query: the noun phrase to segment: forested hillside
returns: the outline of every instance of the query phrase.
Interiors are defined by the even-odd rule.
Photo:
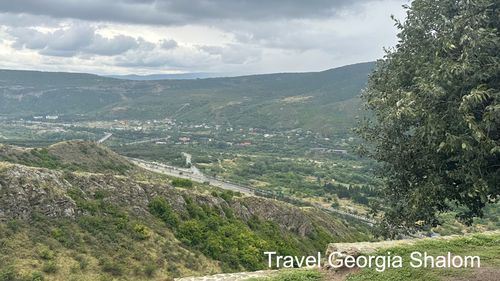
[[[131,81],[108,78],[86,74],[0,70],[0,111],[2,116],[29,119],[34,116],[57,115],[63,120],[157,119],[174,118],[180,121],[200,123],[206,122],[219,125],[238,126],[272,129],[302,128],[327,132],[345,130],[352,126],[359,107],[358,97],[368,78],[368,73],[373,69],[374,63],[361,63],[320,72],[270,74],[236,77],[183,80]]]

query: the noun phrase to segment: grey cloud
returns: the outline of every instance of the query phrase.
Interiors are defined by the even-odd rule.
[[[199,49],[211,55],[218,57],[222,63],[229,64],[245,64],[253,61],[257,61],[261,58],[262,52],[259,47],[248,44],[228,44],[224,46],[199,46]]]
[[[328,17],[354,4],[376,1],[377,0],[316,0],[312,1],[296,0],[195,0],[188,1],[170,0],[117,0],[113,1],[97,0],[80,1],[74,0],[25,0],[23,1],[9,1],[0,5],[0,11],[13,14],[26,13],[37,15],[44,15],[59,18],[73,18],[94,21],[106,21],[166,25],[180,25],[203,22],[210,22],[228,20],[267,20],[301,18],[311,18]]]
[[[89,45],[92,41],[95,34],[95,30],[88,26],[80,25],[76,25],[66,30],[60,29],[56,30],[55,32],[46,34],[45,37],[47,40],[47,47],[52,50],[69,51],[76,51],[81,48]]]
[[[135,69],[162,70],[166,69],[189,71],[251,71],[255,72],[316,70],[344,64],[375,59],[382,55],[382,47],[394,43],[395,32],[389,19],[390,13],[401,12],[401,4],[410,0],[83,0],[0,0],[0,34],[6,35],[3,41],[15,48],[33,50],[42,55],[42,60],[65,67],[78,68],[80,63],[112,69]],[[217,31],[214,38],[204,34],[199,35],[199,26]],[[164,30],[170,35],[161,41],[153,32]],[[109,38],[101,35],[110,31],[124,34]],[[181,28],[157,28],[150,25],[171,26],[184,26]],[[29,62],[18,62],[14,55],[11,60],[20,65],[29,65]],[[189,33],[191,28],[195,31],[191,34],[180,34],[185,31]],[[155,42],[146,41],[138,36],[143,36]],[[62,58],[74,56],[75,60]],[[149,33],[141,34],[143,28]],[[127,29],[134,24],[141,25]],[[192,44],[212,44],[202,46]]]
[[[131,49],[137,48],[142,44],[144,48],[154,48],[154,44],[128,36],[120,35],[111,38],[107,38],[97,34],[95,28],[87,25],[77,24],[65,29],[60,28],[52,32],[44,33],[32,28],[19,27],[8,29],[8,33],[14,37],[15,41],[12,46],[17,49],[26,48],[39,51],[40,54],[52,56],[71,56],[79,54],[88,55],[97,55],[110,56],[120,54]]]
[[[13,48],[19,49],[25,47],[31,49],[42,49],[46,47],[48,42],[48,38],[44,34],[39,32],[34,29],[30,28],[13,28],[8,30],[9,34],[15,38],[15,42],[13,44]]]
[[[169,49],[161,48],[157,48],[151,51],[141,50],[137,50],[133,52],[127,52],[114,58],[114,65],[126,67],[167,68],[177,70],[208,69],[215,66],[227,64],[231,65],[246,64],[251,62],[255,62],[261,59],[261,51],[257,46],[237,44],[229,44],[222,46],[195,46],[191,47],[179,46]]]
[[[165,51],[164,49],[156,49],[153,51],[138,51],[131,53],[127,53],[115,57],[113,65],[117,66],[126,67],[167,68],[173,70],[186,70],[195,67],[199,68],[208,66],[216,62],[213,57],[197,50],[190,50],[179,48],[178,49]]]
[[[356,53],[356,51],[366,52],[367,49],[373,51],[374,47],[369,47],[371,42],[378,42],[375,53],[382,49],[384,42],[391,42],[389,38],[394,37],[394,29],[389,29],[393,24],[387,11],[401,11],[400,6],[406,0],[387,0],[383,2],[375,2],[369,5],[355,5],[341,15],[326,19],[305,19],[277,20],[266,22],[232,21],[230,25],[221,25],[220,29],[233,34],[240,44],[253,44],[263,47],[298,52],[303,52],[311,50],[320,50],[330,53],[334,50],[338,53]]]
[[[91,45],[84,49],[84,52],[93,54],[110,56],[122,53],[128,51],[126,50],[137,48],[139,45],[138,41],[132,37],[121,35],[116,36],[112,38],[106,38],[99,35],[96,35]]]
[[[0,25],[5,25],[13,27],[19,27],[36,26],[34,25],[41,26],[56,26],[60,23],[60,19],[50,18],[52,17],[42,15],[42,16],[33,15],[29,14],[25,14],[1,13],[0,11]]]
[[[171,39],[165,39],[160,42],[160,46],[165,49],[170,49],[178,47],[178,43],[175,40]]]

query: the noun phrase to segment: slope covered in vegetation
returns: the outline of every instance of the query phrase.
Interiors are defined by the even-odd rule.
[[[123,280],[161,280],[179,276],[208,274],[220,272],[253,270],[265,268],[264,251],[271,249],[287,254],[311,253],[322,249],[330,242],[369,239],[366,230],[362,227],[313,209],[304,209],[273,200],[250,196],[245,196],[197,184],[190,187],[178,188],[172,186],[172,179],[136,169],[123,175],[119,171],[103,174],[80,170],[61,170],[61,166],[42,168],[4,162],[0,162],[0,261],[3,266],[0,272],[3,280],[22,280],[41,276],[49,280],[66,280],[70,278],[90,280],[116,279]],[[67,152],[71,159],[82,156],[71,155],[90,144],[82,143],[70,146],[78,149]],[[58,144],[47,151],[63,151]]]
[[[71,171],[80,171],[104,173],[117,173],[124,174],[134,169],[133,165],[123,158],[109,149],[91,142],[77,141],[68,141],[59,143],[44,148],[24,148],[8,145],[0,145],[0,161],[4,161],[32,166],[54,169],[61,169]]]
[[[206,122],[223,125],[273,129],[304,128],[322,132],[343,131],[352,126],[359,107],[359,96],[368,78],[368,74],[373,67],[374,63],[362,63],[319,72],[270,74],[235,77],[188,80],[134,81],[121,80],[86,74],[35,72],[0,70],[0,100],[0,111],[4,117],[22,117],[30,119],[34,116],[59,115],[61,120],[74,120],[153,119],[174,118],[182,122],[202,123]]]

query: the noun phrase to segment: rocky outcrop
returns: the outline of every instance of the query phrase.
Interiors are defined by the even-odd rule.
[[[256,216],[264,220],[273,222],[280,226],[284,227],[286,231],[296,233],[303,237],[314,233],[314,228],[312,221],[302,209],[281,202],[257,197],[247,197],[235,202],[232,206],[238,216],[247,221],[253,217],[251,216]]]
[[[67,181],[63,180],[62,173],[54,171],[49,172],[42,169],[35,169],[17,165],[8,165],[3,167],[3,171],[0,172],[0,220],[15,219],[30,219],[34,214],[39,213],[49,217],[74,217],[79,212],[74,201],[68,196],[66,191],[72,186]]]
[[[247,222],[252,218],[256,217],[260,220],[273,222],[284,231],[294,233],[303,237],[314,235],[316,232],[314,223],[320,224],[331,232],[338,231],[338,224],[332,223],[333,218],[319,211],[313,213],[283,202],[253,196],[235,197],[227,203],[224,199],[209,194],[177,189],[165,183],[136,181],[127,176],[106,174],[99,174],[76,172],[67,172],[0,162],[1,166],[0,173],[0,220],[19,219],[28,220],[37,214],[42,214],[48,217],[65,217],[74,218],[85,213],[85,210],[79,209],[72,194],[77,194],[84,200],[91,200],[103,195],[103,200],[123,207],[137,215],[143,215],[148,214],[148,205],[151,200],[158,196],[164,197],[178,214],[187,214],[186,199],[193,201],[198,205],[206,205],[219,210],[222,215],[229,209],[239,218]]]

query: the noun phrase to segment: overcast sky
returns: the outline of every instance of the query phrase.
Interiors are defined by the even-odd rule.
[[[370,61],[383,57],[383,48],[395,45],[397,32],[390,15],[403,20],[405,12],[401,6],[408,2],[404,0],[137,0],[0,0],[0,68],[58,71],[87,72],[101,74],[137,74],[203,72],[230,74],[312,71],[317,71],[353,63]]]

